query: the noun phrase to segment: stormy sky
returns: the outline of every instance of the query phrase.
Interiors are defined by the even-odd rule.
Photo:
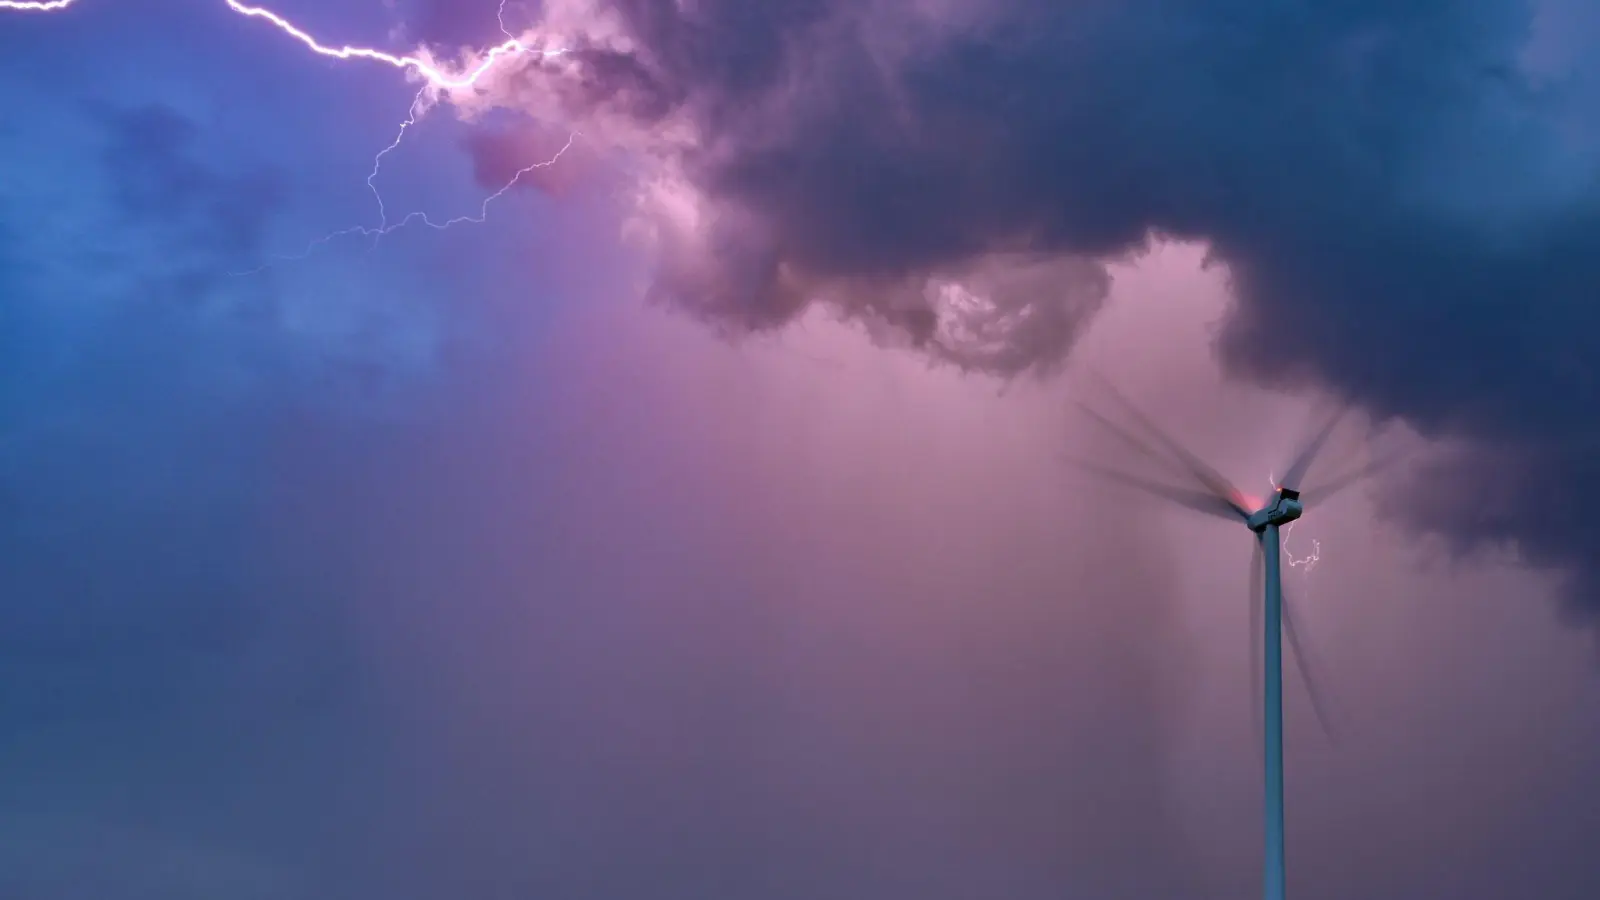
[[[1379,3],[561,0],[504,6],[508,31],[557,55],[514,57],[470,89],[429,92],[386,65],[329,61],[213,0],[81,1],[60,12],[0,12],[0,566],[0,895],[21,900],[163,898],[1117,898],[1250,896],[1259,885],[1259,768],[1248,697],[1247,534],[1084,477],[1063,455],[1119,461],[1120,447],[1070,410],[1103,372],[1245,489],[1264,492],[1325,400],[1353,407],[1324,472],[1408,446],[1406,462],[1315,511],[1290,535],[1288,579],[1335,707],[1335,740],[1320,735],[1299,684],[1288,686],[1290,887],[1297,898],[1592,898],[1600,888],[1600,680],[1594,675],[1600,532],[1584,515],[1600,480],[1600,312],[1598,16],[1578,0]],[[366,43],[468,65],[501,35],[495,0],[295,0],[274,7],[329,43]],[[497,199],[484,223],[316,239],[348,226],[477,215],[483,198],[571,141],[571,150]],[[372,181],[373,161],[414,107],[420,114]]]

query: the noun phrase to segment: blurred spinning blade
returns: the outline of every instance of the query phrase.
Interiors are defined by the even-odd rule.
[[[1341,406],[1330,415],[1322,428],[1312,435],[1292,461],[1279,485],[1280,488],[1299,492],[1300,485],[1315,459],[1347,412],[1347,407]]]
[[[1363,466],[1344,471],[1315,486],[1304,491],[1302,498],[1304,502],[1322,504],[1347,488],[1364,481],[1397,464],[1409,455],[1406,451],[1395,450],[1372,460]]]
[[[1314,644],[1296,623],[1299,618],[1288,592],[1285,588],[1282,592],[1282,624],[1298,671],[1320,729],[1327,740],[1337,745],[1337,734],[1333,727],[1331,711],[1320,675],[1321,668]]]
[[[1337,744],[1337,734],[1321,676],[1321,667],[1314,645],[1300,627],[1288,590],[1282,586],[1280,576],[1281,627],[1296,668],[1323,736],[1331,743]],[[1254,545],[1249,582],[1250,670],[1253,726],[1258,753],[1263,743],[1264,668],[1265,613],[1265,559],[1262,544],[1259,538]]]
[[[1170,486],[1165,484],[1140,478],[1114,469],[1071,457],[1066,457],[1067,461],[1077,467],[1105,479],[1203,514],[1213,516],[1237,523],[1243,519],[1244,515],[1238,506],[1222,498],[1208,493]]]
[[[1252,510],[1246,508],[1244,496],[1232,483],[1173,438],[1104,378],[1096,379],[1114,400],[1145,433],[1150,440],[1144,440],[1117,425],[1103,415],[1083,404],[1078,407],[1094,421],[1133,449],[1167,467],[1177,466],[1177,472],[1193,480],[1232,510],[1235,517],[1247,518]]]

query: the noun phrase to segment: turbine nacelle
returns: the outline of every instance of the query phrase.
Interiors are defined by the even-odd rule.
[[[1246,524],[1252,531],[1260,533],[1269,525],[1281,527],[1297,519],[1303,514],[1304,508],[1299,499],[1299,491],[1281,487],[1266,506],[1246,518]]]

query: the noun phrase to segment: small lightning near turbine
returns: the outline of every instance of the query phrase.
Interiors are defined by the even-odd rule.
[[[1302,567],[1308,575],[1320,560],[1320,541],[1312,538],[1312,549],[1308,555],[1298,559],[1288,545],[1295,523],[1291,523],[1284,529],[1282,547],[1286,563],[1291,567]]]
[[[300,254],[273,257],[277,261],[302,260],[339,237],[358,235],[371,237],[375,243],[385,235],[418,221],[439,231],[460,224],[480,224],[487,219],[489,205],[513,189],[529,172],[555,164],[573,145],[580,133],[572,131],[564,145],[548,158],[519,169],[500,189],[484,198],[476,215],[460,215],[438,222],[424,212],[413,212],[391,224],[387,209],[376,182],[384,157],[399,147],[409,129],[416,124],[431,91],[438,94],[471,87],[505,58],[531,54],[547,60],[570,52],[565,48],[537,48],[511,34],[505,23],[505,0],[500,0],[496,18],[506,40],[484,51],[477,65],[454,74],[438,66],[425,52],[419,55],[397,55],[371,47],[351,45],[329,46],[272,9],[231,0],[222,0],[234,12],[244,17],[265,21],[318,56],[341,60],[364,60],[386,64],[421,78],[423,83],[411,103],[393,141],[377,153],[365,182],[377,201],[379,215],[377,226],[354,226],[338,230],[312,240]],[[47,12],[65,10],[78,0],[0,0],[0,10]],[[271,262],[237,275],[250,274],[271,267]]]
[[[1281,549],[1284,555],[1284,561],[1291,567],[1302,567],[1308,575],[1320,560],[1320,541],[1312,538],[1312,549],[1308,555],[1302,558],[1295,556],[1288,543],[1292,535],[1293,528],[1298,524],[1298,520],[1289,524],[1283,529]],[[1272,492],[1276,493],[1280,487],[1275,477],[1275,473],[1269,472],[1269,482],[1272,488]]]

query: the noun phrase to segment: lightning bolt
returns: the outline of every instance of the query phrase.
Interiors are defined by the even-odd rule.
[[[398,56],[371,47],[346,45],[335,47],[326,45],[282,16],[265,7],[248,5],[237,0],[222,0],[230,9],[242,16],[266,21],[316,54],[341,60],[362,59],[380,62],[420,75],[432,87],[445,90],[454,90],[472,86],[503,57],[532,52],[546,58],[562,55],[570,51],[564,48],[541,49],[530,46],[512,35],[504,25],[504,8],[506,0],[501,0],[497,16],[501,29],[507,40],[485,51],[483,58],[475,68],[453,75],[439,68],[423,56]],[[63,10],[75,4],[78,0],[0,0],[0,9],[8,10],[46,12]]]
[[[508,40],[489,49],[477,67],[458,75],[451,75],[437,68],[429,60],[414,56],[396,56],[373,48],[346,45],[336,48],[324,45],[309,34],[276,13],[263,7],[250,6],[234,0],[223,0],[231,9],[244,17],[264,19],[317,54],[342,60],[363,59],[386,63],[397,68],[410,70],[420,75],[433,87],[449,90],[471,87],[504,56],[532,52],[548,57],[566,53],[566,49],[540,50],[528,46],[505,31],[503,18],[504,0],[500,5],[499,19],[503,33],[508,34]]]
[[[1283,529],[1281,548],[1290,567],[1303,567],[1305,572],[1309,573],[1320,560],[1320,541],[1313,539],[1311,552],[1304,558],[1296,558],[1288,545],[1294,526],[1299,523],[1297,519]],[[1274,494],[1279,488],[1275,478],[1275,473],[1269,471],[1269,481]]]
[[[1320,542],[1313,538],[1311,551],[1305,558],[1296,558],[1288,545],[1294,526],[1299,522],[1291,522],[1284,530],[1283,534],[1282,549],[1289,567],[1304,567],[1305,572],[1309,573],[1320,559]]]
[[[77,0],[0,0],[0,9],[9,10],[46,12],[63,10],[73,5]]]
[[[477,213],[435,222],[426,212],[414,212],[391,224],[384,201],[376,182],[384,157],[399,148],[408,130],[416,124],[429,92],[444,92],[471,87],[504,58],[534,53],[544,60],[569,53],[566,48],[544,49],[531,46],[513,35],[505,25],[505,0],[500,0],[496,21],[507,40],[486,50],[475,67],[453,74],[440,68],[423,55],[396,55],[370,47],[349,45],[329,46],[271,9],[231,0],[222,0],[232,11],[246,18],[263,20],[303,45],[314,54],[340,60],[365,60],[383,63],[421,77],[424,82],[413,99],[393,141],[377,153],[365,182],[377,202],[379,216],[377,226],[355,226],[335,231],[311,241],[301,254],[274,257],[278,262],[303,259],[334,240],[343,236],[361,235],[373,238],[374,244],[385,235],[418,221],[439,231],[459,224],[480,224],[486,221],[490,204],[514,188],[529,172],[555,164],[573,145],[580,133],[573,131],[564,145],[549,158],[521,168],[499,189],[483,200]],[[0,0],[0,10],[47,12],[63,10],[75,4],[78,0]],[[270,263],[236,275],[250,274],[271,267]]]

